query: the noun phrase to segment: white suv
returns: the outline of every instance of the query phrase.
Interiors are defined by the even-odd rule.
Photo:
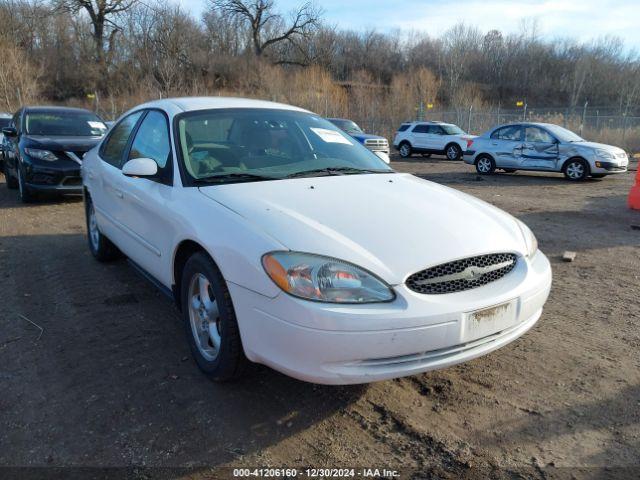
[[[425,122],[412,122],[402,124],[397,131],[392,145],[399,151],[401,157],[408,158],[414,153],[420,153],[427,156],[434,154],[444,155],[450,160],[460,160],[475,136],[468,134],[454,124],[432,121]]]

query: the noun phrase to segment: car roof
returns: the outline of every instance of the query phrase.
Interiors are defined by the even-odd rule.
[[[549,123],[539,122],[509,122],[511,123],[507,123],[499,125],[491,129],[493,131],[503,127],[514,126],[527,126],[550,127],[556,127],[559,125]]]
[[[175,110],[176,107],[183,112],[213,109],[240,108],[254,108],[273,109],[297,111],[311,113],[306,110],[290,105],[274,102],[236,97],[181,97],[179,98],[171,98],[153,101],[136,107],[136,109],[149,108],[157,108],[165,110]]]
[[[66,112],[89,113],[95,113],[87,109],[71,107],[51,106],[27,106],[23,108],[27,112]]]
[[[442,125],[453,125],[453,124],[445,122],[433,120],[428,120],[430,121],[417,121],[405,122],[402,124],[410,124],[408,125],[415,124],[423,124]]]

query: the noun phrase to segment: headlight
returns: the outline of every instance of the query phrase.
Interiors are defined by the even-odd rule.
[[[272,252],[263,256],[262,263],[267,274],[282,290],[294,296],[309,300],[331,303],[361,304],[368,303],[389,302],[395,298],[395,294],[385,282],[361,268],[341,260],[312,254],[292,252]]]
[[[538,244],[537,240],[535,236],[528,226],[518,219],[517,221],[524,238],[526,246],[527,252],[527,257],[532,258],[538,250]]]
[[[47,150],[33,149],[29,148],[25,148],[24,150],[26,154],[30,156],[41,160],[50,161],[57,161],[58,157],[52,152]]]
[[[596,149],[595,153],[598,158],[603,158],[612,159],[615,157],[614,156],[611,151],[600,149]]]

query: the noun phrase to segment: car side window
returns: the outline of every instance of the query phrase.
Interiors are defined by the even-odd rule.
[[[428,130],[429,126],[427,125],[417,125],[413,128],[412,133],[428,133]]]
[[[444,134],[444,132],[440,126],[436,125],[432,125],[428,127],[428,131],[427,133],[436,135],[440,135]]]
[[[140,158],[151,158],[158,164],[159,168],[164,168],[167,164],[170,153],[170,147],[169,132],[166,117],[158,111],[152,110],[147,115],[141,124],[137,132],[129,154],[129,159]]]
[[[143,112],[139,111],[131,114],[123,119],[115,126],[102,146],[100,152],[101,159],[117,168],[122,167],[124,153],[129,141],[130,136]]]
[[[156,110],[151,110],[145,117],[137,131],[128,156],[129,160],[137,158],[149,158],[154,160],[158,166],[158,177],[162,183],[169,185],[172,183],[172,164],[170,160],[171,149],[168,123],[164,114]]]
[[[521,140],[521,129],[519,125],[513,125],[511,126],[503,127],[493,132],[491,136],[492,139],[496,139],[513,141],[517,141]]]
[[[538,143],[554,143],[555,141],[554,137],[550,135],[547,131],[541,128],[533,126],[525,127],[525,139],[527,142]]]

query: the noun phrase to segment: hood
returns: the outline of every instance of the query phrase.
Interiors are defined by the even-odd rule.
[[[291,250],[325,255],[348,261],[372,271],[392,285],[402,283],[407,276],[425,268],[453,260],[486,253],[509,252],[523,253],[525,248],[523,236],[514,218],[492,206],[458,191],[406,174],[374,174],[320,177],[200,187],[201,193],[232,210],[270,235]]]
[[[366,140],[369,139],[384,139],[384,137],[379,136],[370,134],[362,133],[351,133],[349,135],[358,140],[362,143]]]
[[[610,145],[593,142],[583,141],[581,142],[571,142],[570,145],[591,149],[601,149],[617,153],[621,153],[625,151],[618,147]]]
[[[35,147],[47,150],[56,151],[70,151],[83,153],[89,151],[101,141],[103,137],[87,137],[51,136],[29,135],[22,138],[29,144],[27,146]]]

